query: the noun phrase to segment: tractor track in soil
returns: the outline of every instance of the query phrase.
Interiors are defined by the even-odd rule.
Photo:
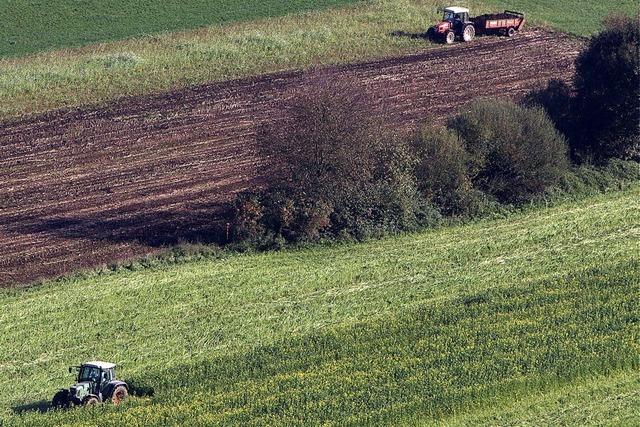
[[[278,118],[282,95],[304,83],[304,73],[291,71],[192,87],[163,94],[119,100],[103,106],[61,110],[0,122],[0,286],[18,285],[152,253],[164,245],[182,241],[210,241],[216,233],[221,203],[229,200],[235,192],[264,184],[266,177],[260,175],[261,161],[255,150],[255,132],[258,126]],[[568,36],[533,29],[512,39],[494,37],[478,38],[472,43],[427,50],[411,55],[322,68],[325,73],[355,77],[376,93],[383,94],[390,123],[399,129],[409,129],[429,116],[441,120],[455,113],[473,98],[484,96],[516,99],[552,78],[570,81],[574,73],[574,60],[585,42]]]

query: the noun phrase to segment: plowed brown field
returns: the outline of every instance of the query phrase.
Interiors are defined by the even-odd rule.
[[[220,204],[240,190],[258,185],[265,180],[258,172],[259,160],[254,147],[256,126],[278,117],[281,94],[302,84],[304,80],[302,72],[286,72],[227,82],[204,85],[155,96],[126,99],[104,106],[61,111],[6,121],[0,124],[0,286],[25,283],[154,252],[163,245],[183,240],[213,240]],[[531,30],[512,39],[489,37],[448,48],[426,50],[419,54],[327,68],[326,72],[356,77],[377,93],[385,94],[391,120],[398,128],[407,129],[429,116],[442,118],[457,112],[466,102],[478,96],[519,97],[550,78],[569,80],[574,72],[573,62],[584,42],[566,36]]]

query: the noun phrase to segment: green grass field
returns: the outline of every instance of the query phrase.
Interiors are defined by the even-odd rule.
[[[618,1],[608,0],[597,1],[593,0],[565,0],[561,1],[553,0],[486,0],[487,4],[498,10],[507,10],[524,11],[534,24],[557,28],[562,31],[584,36],[588,36],[601,28],[603,18],[613,13],[631,14],[636,13],[640,10],[640,4],[635,0],[622,0]]]
[[[640,186],[498,219],[368,242],[269,253],[238,255],[137,271],[124,270],[75,277],[28,289],[0,291],[0,375],[5,381],[0,389],[0,420],[6,425],[290,425],[326,422],[351,425],[396,423],[470,425],[558,424],[637,423],[640,284],[639,248]],[[122,377],[155,390],[155,395],[130,399],[124,406],[42,413],[26,409],[42,407],[57,389],[71,383],[65,366],[96,358],[118,362]]]
[[[338,8],[230,24],[217,25],[202,29],[170,33],[161,33],[120,41],[90,45],[81,48],[52,51],[25,57],[0,59],[0,118],[45,111],[49,109],[104,102],[122,96],[155,93],[210,81],[217,81],[281,70],[307,67],[313,64],[328,64],[349,62],[416,51],[428,45],[424,40],[392,36],[393,32],[421,33],[441,16],[436,9],[446,4],[444,0],[373,0]],[[463,3],[477,13],[500,10],[508,6],[527,12],[531,23],[549,25],[581,35],[589,34],[599,29],[601,19],[613,9],[631,13],[635,8],[633,0],[624,0],[620,2],[591,0],[566,2],[521,0],[511,2],[492,0],[474,0]],[[25,28],[41,28],[26,16]],[[299,0],[291,5],[310,4],[314,2]],[[336,4],[344,2],[326,0],[318,4]],[[50,38],[74,37],[65,33]],[[272,0],[264,4],[285,4]],[[234,2],[238,7],[247,3]],[[188,3],[205,4],[201,1]]]
[[[80,2],[72,0],[57,0],[26,2],[19,0],[0,0],[0,21],[4,23],[0,28],[0,57],[17,56],[41,51],[79,46],[93,43],[117,40],[161,32],[179,31],[240,21],[246,21],[344,5],[359,0],[266,0],[258,1],[224,0],[178,0],[146,1],[109,0],[87,0]]]

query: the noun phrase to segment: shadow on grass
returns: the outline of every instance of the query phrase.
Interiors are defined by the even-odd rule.
[[[12,409],[14,413],[18,415],[23,414],[29,412],[36,412],[45,413],[49,411],[53,410],[53,408],[50,401],[44,400],[34,402],[20,405],[13,406]]]
[[[155,392],[154,387],[149,384],[147,384],[140,379],[133,378],[135,379],[128,379],[124,381],[128,384],[129,390],[129,395],[137,397],[150,397],[154,396]]]
[[[429,37],[426,31],[425,32],[417,33],[408,32],[400,30],[390,32],[390,36],[395,37],[404,37],[412,39],[416,39],[429,40]]]

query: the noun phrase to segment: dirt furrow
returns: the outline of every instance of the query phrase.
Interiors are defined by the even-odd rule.
[[[159,247],[181,241],[211,241],[225,238],[220,222],[220,206],[238,191],[262,185],[267,179],[256,149],[255,132],[261,125],[278,119],[283,98],[305,83],[305,75],[298,70],[229,81],[207,84],[151,96],[127,98],[102,106],[61,110],[0,122],[0,286],[23,283],[157,251]],[[376,103],[387,111],[390,125],[399,130],[409,130],[428,117],[443,120],[477,97],[517,98],[552,78],[571,80],[574,71],[573,62],[583,44],[581,40],[534,29],[511,39],[493,37],[479,38],[472,43],[425,50],[416,54],[324,68],[323,72],[354,77],[379,97]]]

